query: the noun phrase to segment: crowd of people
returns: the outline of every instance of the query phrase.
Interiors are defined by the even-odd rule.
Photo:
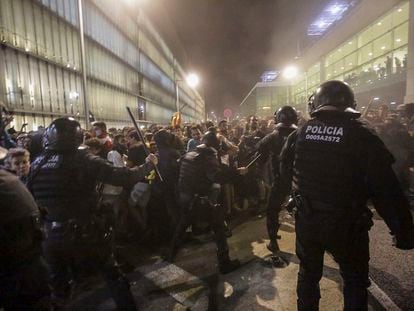
[[[367,85],[374,83],[375,81],[387,79],[391,77],[396,74],[400,74],[404,73],[407,67],[407,53],[402,60],[398,57],[387,56],[383,63],[379,63],[369,67],[358,73],[354,72],[350,74],[345,75],[344,80],[347,83],[352,87],[356,87],[360,86]]]
[[[316,306],[320,296],[317,289],[321,271],[309,257],[317,249],[322,252],[326,249],[338,255],[348,292],[345,300],[351,308],[366,303],[367,276],[356,277],[338,245],[323,246],[330,242],[320,240],[318,246],[311,245],[308,235],[314,223],[326,223],[325,236],[333,224],[317,214],[321,211],[325,213],[338,204],[337,199],[342,198],[341,205],[351,197],[347,194],[364,178],[360,176],[339,176],[338,163],[330,165],[328,154],[334,154],[344,167],[349,164],[340,157],[344,155],[355,161],[352,151],[364,148],[346,137],[348,128],[370,142],[376,138],[353,123],[360,115],[355,109],[349,87],[342,83],[334,87],[323,85],[310,102],[311,119],[307,120],[299,115],[293,107],[285,106],[267,118],[251,116],[239,120],[163,126],[154,124],[144,129],[126,127],[122,129],[108,128],[104,122],[94,122],[91,129],[84,130],[74,118],[59,118],[46,128],[39,128],[35,133],[5,131],[12,118],[2,103],[1,144],[4,159],[2,169],[15,175],[22,182],[14,189],[1,190],[2,195],[16,191],[23,191],[20,185],[24,183],[36,202],[28,198],[23,205],[33,210],[37,204],[39,211],[36,215],[36,232],[47,232],[47,237],[39,238],[43,249],[37,251],[35,271],[44,270],[45,265],[40,258],[45,258],[50,271],[50,281],[44,281],[54,289],[50,294],[44,285],[16,302],[18,295],[10,289],[6,300],[0,298],[0,306],[11,307],[32,303],[41,296],[52,296],[55,304],[64,306],[70,298],[74,282],[78,280],[91,256],[104,277],[119,308],[123,310],[134,309],[134,303],[124,273],[134,268],[124,250],[131,246],[150,248],[172,263],[178,249],[189,236],[211,235],[217,246],[218,269],[222,273],[229,273],[238,268],[241,263],[236,259],[230,259],[227,238],[232,235],[230,221],[241,214],[253,215],[266,212],[269,238],[268,248],[273,254],[273,265],[280,266],[284,262],[278,245],[279,213],[291,193],[300,220],[306,215],[308,221],[300,222],[298,255],[302,263],[298,285],[298,308],[305,311],[308,306]],[[364,113],[396,160],[392,168],[407,194],[410,188],[410,167],[414,165],[413,132],[411,128],[414,113],[413,104],[407,104],[394,113],[385,107]],[[384,199],[385,194],[376,192],[378,186],[374,181],[366,195],[360,188],[359,198],[373,197],[376,208],[386,212],[383,216],[395,234],[399,229],[399,219],[382,204],[391,197],[398,202],[402,197],[394,192]],[[4,275],[9,276],[8,284],[23,281],[10,272],[22,268],[20,254],[14,253],[8,258],[2,257],[8,270],[0,269],[0,292],[6,288]],[[320,142],[349,143],[352,147],[333,145],[324,150]],[[386,171],[390,189],[398,189],[391,173]],[[323,174],[314,170],[319,165],[329,166],[332,170]],[[384,154],[384,163],[379,156],[378,165],[390,168],[391,162]],[[402,232],[399,237],[401,248],[412,248],[411,240],[404,245]],[[362,174],[371,178],[371,168],[363,168]],[[19,237],[15,239],[16,252],[20,251]],[[365,210],[356,217],[368,217]],[[307,162],[308,157],[312,158],[312,170]],[[411,228],[412,223],[408,217],[406,225]],[[326,195],[319,197],[321,188]],[[10,179],[12,175],[5,175],[3,179]],[[345,95],[347,102],[341,103]],[[336,192],[330,190],[334,184]],[[382,150],[380,145],[374,147]]]

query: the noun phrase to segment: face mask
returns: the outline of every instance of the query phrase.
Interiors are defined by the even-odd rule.
[[[95,130],[96,137],[97,136],[101,136],[102,134],[102,130]]]

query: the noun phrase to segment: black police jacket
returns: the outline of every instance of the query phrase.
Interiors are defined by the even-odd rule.
[[[265,163],[270,156],[272,160],[272,166],[274,178],[279,179],[280,154],[285,142],[287,138],[296,128],[294,125],[286,126],[282,124],[278,124],[273,132],[267,135],[258,143],[256,147],[261,157],[260,159],[262,163]]]
[[[38,204],[48,209],[48,214],[47,219],[51,221],[63,222],[71,219],[75,219],[81,223],[85,223],[89,222],[97,203],[96,190],[96,185],[100,182],[117,186],[122,186],[129,187],[141,180],[153,169],[152,163],[147,163],[139,167],[132,169],[121,167],[113,167],[107,160],[92,155],[85,150],[73,150],[75,151],[62,153],[46,151],[35,160],[32,165],[29,177],[28,186],[32,193]]]
[[[394,161],[393,157],[373,130],[364,122],[346,114],[321,113],[318,117],[308,121],[289,136],[281,154],[281,163],[280,170],[283,178],[291,178],[293,190],[300,193],[310,200],[326,203],[338,208],[351,208],[351,206],[360,206],[362,211],[366,205],[368,199],[372,199],[376,209],[395,235],[402,237],[413,231],[413,223],[408,201],[405,196],[391,167]]]
[[[209,195],[212,187],[213,183],[223,184],[228,183],[237,178],[238,174],[236,170],[220,164],[217,155],[217,151],[214,149],[203,144],[196,147],[196,150],[185,154],[180,160],[181,164],[179,174],[179,180],[178,189],[180,193],[184,193],[191,196],[197,194],[203,196]]]

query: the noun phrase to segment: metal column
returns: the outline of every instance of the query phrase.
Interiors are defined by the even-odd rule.
[[[85,122],[85,129],[89,129],[90,125],[89,118],[89,112],[90,112],[88,99],[87,84],[86,62],[85,55],[85,43],[84,38],[83,15],[83,5],[82,0],[78,0],[79,20],[79,30],[81,50],[82,75],[83,95],[84,104]]]

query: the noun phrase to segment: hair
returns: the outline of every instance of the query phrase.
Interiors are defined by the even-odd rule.
[[[226,123],[228,123],[228,121],[223,119],[224,120],[219,121],[218,125],[220,128],[221,124]]]
[[[87,140],[86,140],[84,144],[90,148],[93,148],[98,149],[98,150],[103,148],[103,147],[100,141],[98,141],[100,140],[96,138],[92,138]]]
[[[30,158],[30,152],[27,150],[23,148],[12,148],[8,150],[7,155],[5,161],[6,166],[9,168],[11,165],[11,161],[12,159],[17,157],[24,156]]]
[[[124,138],[125,137],[121,134],[116,134],[118,135],[115,135],[113,139],[114,143],[118,143],[120,140]]]
[[[92,125],[95,127],[98,127],[105,131],[105,132],[107,131],[107,127],[105,122],[100,121],[96,121],[98,122],[94,122]]]
[[[134,138],[136,140],[140,140],[140,138],[138,132],[136,130],[132,130],[128,132],[128,137]]]

